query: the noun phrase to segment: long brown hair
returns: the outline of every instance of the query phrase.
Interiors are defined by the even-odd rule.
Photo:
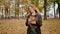
[[[33,5],[29,5],[31,6],[28,6],[29,13],[32,14],[29,9],[29,7],[35,8],[34,9],[35,13],[39,13],[38,12],[37,8]]]

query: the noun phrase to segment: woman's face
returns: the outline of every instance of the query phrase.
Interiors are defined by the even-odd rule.
[[[29,10],[31,13],[35,12],[33,6],[32,8],[30,5]]]

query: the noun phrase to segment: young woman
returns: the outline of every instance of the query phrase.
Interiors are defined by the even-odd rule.
[[[28,7],[29,11],[29,14],[26,19],[26,26],[28,27],[27,30],[27,34],[41,34],[41,29],[40,28],[42,25],[42,20],[41,16],[33,5],[32,5]]]

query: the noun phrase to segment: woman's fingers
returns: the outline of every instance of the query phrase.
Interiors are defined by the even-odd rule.
[[[36,24],[36,21],[31,21],[33,22],[29,22],[32,24]]]

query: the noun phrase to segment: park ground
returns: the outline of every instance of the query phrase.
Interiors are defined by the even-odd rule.
[[[0,34],[26,34],[27,30],[26,32],[27,28],[25,25],[25,19],[0,19]],[[49,20],[41,20],[43,21],[42,25],[43,24],[41,28],[41,30],[42,34],[60,34],[60,19],[52,18],[47,19]]]

